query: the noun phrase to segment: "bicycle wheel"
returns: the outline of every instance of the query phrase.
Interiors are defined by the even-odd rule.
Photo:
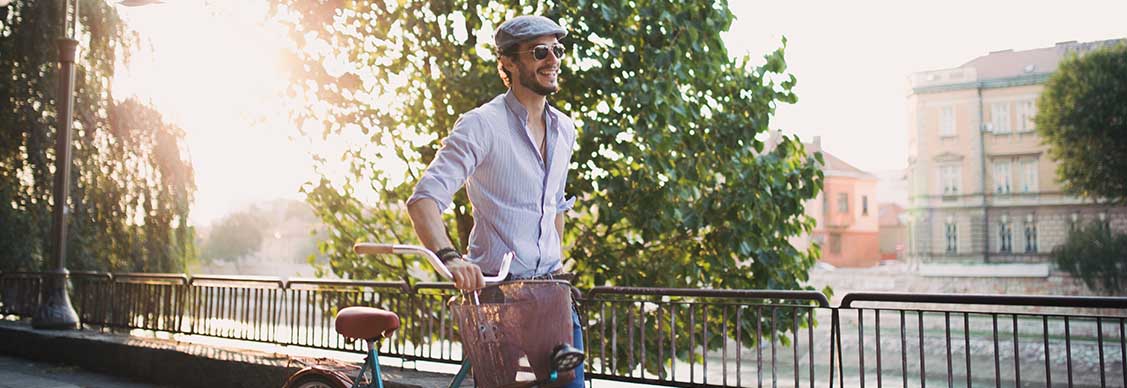
[[[328,377],[314,374],[310,374],[300,378],[289,386],[293,388],[348,388],[341,384],[337,381]]]

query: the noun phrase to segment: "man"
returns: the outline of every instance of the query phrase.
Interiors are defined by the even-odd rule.
[[[564,213],[572,207],[574,199],[564,200],[564,188],[576,135],[573,119],[547,104],[547,97],[558,90],[558,75],[564,47],[559,41],[568,32],[554,22],[542,16],[520,16],[505,22],[495,32],[499,74],[510,90],[485,104],[462,115],[409,198],[408,208],[415,230],[424,246],[435,252],[451,271],[457,289],[476,290],[485,286],[482,273],[497,274],[503,255],[511,251],[516,254],[509,271],[513,279],[548,277],[561,271]],[[473,208],[474,226],[469,238],[468,257],[463,257],[453,246],[446,233],[441,217],[442,210],[450,206],[454,194],[464,183]],[[583,348],[578,318],[573,310],[574,347]],[[584,374],[579,366],[571,386],[582,387]]]

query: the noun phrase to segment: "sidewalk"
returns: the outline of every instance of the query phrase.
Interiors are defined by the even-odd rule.
[[[78,367],[50,366],[56,363],[75,365],[91,370],[162,385],[190,388],[227,387],[231,388],[280,387],[290,375],[305,365],[328,364],[348,370],[359,369],[356,363],[364,356],[351,353],[353,360],[338,361],[334,358],[307,356],[278,352],[184,342],[173,340],[91,330],[54,331],[33,329],[25,322],[0,319],[0,356],[9,362],[0,363],[0,388],[17,387],[147,387],[155,385],[96,385],[97,379],[62,379],[67,373],[81,371]],[[386,365],[383,371],[385,388],[436,388],[448,386],[451,375],[419,371]],[[35,364],[29,360],[49,362],[45,364]],[[99,375],[87,372],[91,376]]]
[[[118,378],[86,371],[76,367],[34,362],[22,359],[0,356],[0,388],[146,388],[159,386],[131,382]]]

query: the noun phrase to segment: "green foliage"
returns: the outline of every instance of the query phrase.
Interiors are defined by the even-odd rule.
[[[1084,197],[1107,200],[1112,203],[1127,204],[1127,44],[1120,43],[1116,46],[1102,48],[1080,56],[1074,56],[1062,62],[1058,70],[1046,84],[1038,102],[1038,113],[1035,119],[1039,135],[1049,147],[1049,154],[1057,163],[1057,176],[1067,191]]]
[[[598,2],[583,0],[508,2],[460,0],[376,2],[276,0],[276,11],[289,25],[300,50],[293,53],[291,93],[307,107],[294,115],[309,138],[363,139],[342,155],[322,155],[320,168],[328,172],[334,160],[343,160],[349,173],[341,179],[328,175],[304,186],[308,201],[329,228],[329,239],[320,245],[338,276],[361,279],[406,277],[407,269],[419,267],[418,259],[409,257],[359,258],[350,251],[354,241],[416,243],[403,202],[460,114],[505,91],[492,52],[492,32],[503,20],[518,14],[542,14],[560,22],[571,32],[564,41],[570,48],[562,66],[561,91],[549,101],[577,120],[579,138],[566,190],[580,199],[568,218],[566,265],[579,275],[579,286],[613,285],[750,289],[801,289],[818,250],[797,251],[786,239],[812,230],[814,220],[804,215],[804,203],[822,189],[822,176],[815,157],[810,157],[796,137],[787,137],[770,151],[756,137],[766,132],[776,104],[796,102],[782,49],[766,55],[763,66],[752,66],[748,58],[730,59],[720,35],[734,20],[725,2],[640,1]],[[470,203],[460,191],[446,217],[453,239],[464,247],[472,224]],[[718,336],[708,340],[709,346],[719,346]],[[378,198],[362,202],[362,194]]]
[[[200,233],[202,237],[200,258],[207,261],[222,260],[238,260],[249,255],[257,254],[268,255],[269,260],[280,263],[303,263],[311,255],[315,264],[317,250],[316,241],[324,239],[324,235],[318,235],[318,221],[308,204],[303,201],[287,199],[277,199],[270,201],[257,203],[229,214],[220,220],[213,222],[207,230]]]
[[[1082,279],[1089,288],[1105,292],[1110,295],[1122,295],[1127,292],[1127,234],[1112,232],[1108,225],[1102,222],[1094,222],[1079,230],[1072,231],[1065,243],[1054,248],[1052,254],[1058,266],[1069,273]]]
[[[201,258],[205,260],[228,260],[240,258],[258,250],[262,243],[267,225],[257,208],[247,210],[228,215],[213,226],[201,250]]]
[[[98,0],[83,0],[81,5],[80,44],[75,99],[75,124],[67,263],[70,270],[182,272],[186,258],[194,256],[194,230],[187,224],[188,208],[195,189],[193,172],[185,156],[181,154],[183,130],[164,122],[158,112],[134,100],[116,101],[110,93],[117,52],[128,54],[136,37],[126,32],[111,3]],[[27,0],[12,2],[0,15],[0,202],[0,270],[42,270],[51,251],[50,230],[57,121],[56,104],[58,72],[56,39],[63,36],[61,1]]]

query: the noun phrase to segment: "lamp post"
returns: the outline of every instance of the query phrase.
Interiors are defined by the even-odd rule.
[[[51,234],[54,248],[52,254],[54,268],[48,272],[41,293],[41,302],[32,320],[32,327],[43,329],[72,330],[79,327],[79,319],[70,301],[67,289],[69,272],[66,268],[66,244],[69,209],[67,205],[70,189],[71,145],[71,137],[73,130],[73,116],[75,65],[79,43],[76,39],[79,20],[79,4],[81,0],[74,0],[74,20],[68,37],[67,34],[67,13],[70,7],[70,0],[62,0],[62,15],[63,37],[57,40],[59,53],[60,77],[58,96],[58,130],[55,147],[55,170],[53,194],[53,222]],[[160,3],[160,0],[127,0],[121,2],[122,5],[135,6]]]
[[[52,256],[54,267],[47,275],[42,289],[41,302],[32,320],[32,326],[36,328],[65,330],[74,329],[79,326],[78,316],[71,304],[67,291],[67,281],[69,273],[66,268],[66,240],[67,222],[69,210],[66,203],[69,196],[71,156],[71,139],[73,116],[75,65],[78,43],[74,38],[76,34],[78,22],[78,0],[74,3],[74,27],[67,37],[67,16],[70,0],[63,0],[62,16],[64,37],[57,39],[59,54],[59,85],[57,105],[58,120],[55,149],[55,171],[53,193],[53,222],[51,236],[53,247]]]

